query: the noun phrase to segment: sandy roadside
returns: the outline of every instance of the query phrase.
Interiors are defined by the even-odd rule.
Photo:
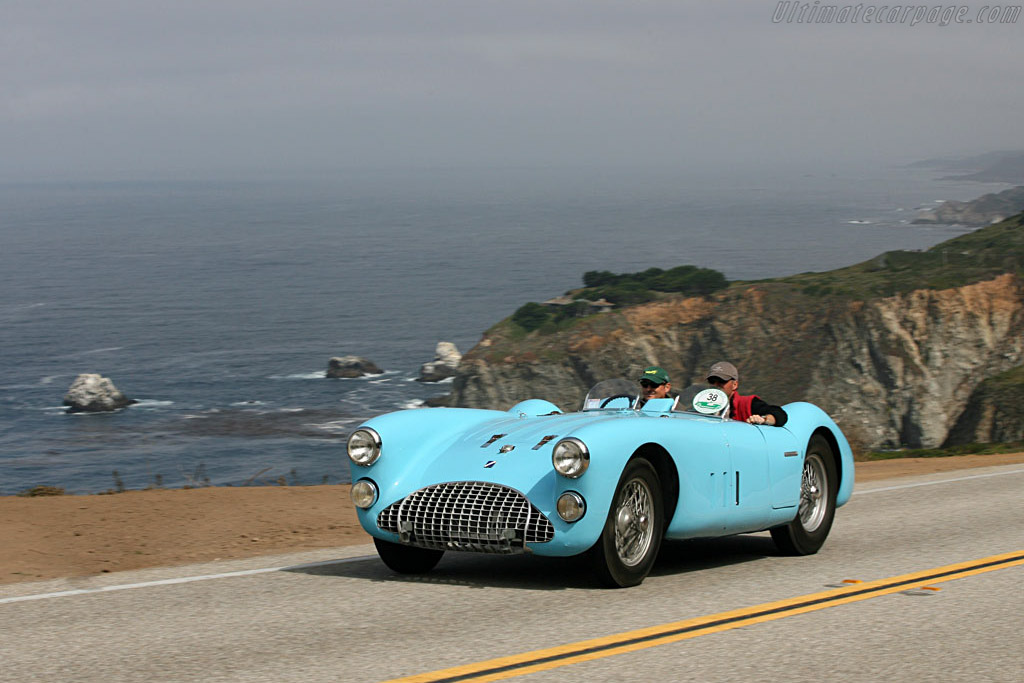
[[[67,496],[38,498],[0,497],[0,583],[90,575],[106,572],[213,561],[366,543],[371,539],[359,526],[349,498],[347,484],[330,486],[218,488],[136,491],[112,495]],[[1024,463],[1024,453],[905,459],[857,463],[857,479],[860,483],[938,472],[997,465]]]

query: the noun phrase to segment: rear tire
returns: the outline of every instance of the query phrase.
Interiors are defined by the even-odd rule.
[[[819,434],[815,434],[809,442],[803,468],[799,507],[795,518],[788,523],[771,529],[771,535],[780,551],[789,555],[808,555],[816,553],[824,543],[829,533],[835,514],[838,483],[835,455],[828,441]]]
[[[405,574],[421,574],[432,570],[442,558],[444,551],[420,548],[386,541],[375,537],[374,542],[379,556],[387,567],[398,573]]]
[[[591,565],[600,581],[610,587],[628,587],[641,584],[652,568],[659,550],[664,530],[664,517],[661,486],[657,472],[647,460],[638,458],[629,462],[619,480],[601,536],[589,552]]]

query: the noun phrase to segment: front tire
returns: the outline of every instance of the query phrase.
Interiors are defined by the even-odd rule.
[[[838,486],[835,455],[828,441],[819,434],[815,434],[809,442],[802,472],[800,500],[797,515],[787,524],[772,528],[771,535],[780,551],[789,555],[808,555],[816,553],[825,542],[834,519]]]
[[[445,551],[420,548],[386,541],[375,537],[374,541],[378,554],[385,565],[397,573],[406,574],[421,574],[432,570],[442,558]]]
[[[591,565],[601,582],[610,587],[628,587],[641,584],[652,568],[660,548],[664,527],[664,515],[660,482],[657,472],[647,460],[638,458],[629,462],[620,478],[601,536],[590,551]]]

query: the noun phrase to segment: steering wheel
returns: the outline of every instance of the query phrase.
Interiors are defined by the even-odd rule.
[[[600,404],[599,408],[602,409],[607,406],[607,404],[616,399],[621,398],[626,398],[631,399],[635,397],[631,394],[616,394],[606,399]]]

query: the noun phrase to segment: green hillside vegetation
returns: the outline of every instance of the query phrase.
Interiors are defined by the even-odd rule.
[[[920,289],[944,289],[962,286],[990,279],[1005,273],[1015,273],[1024,277],[1024,213],[1006,220],[941,243],[925,251],[890,251],[862,263],[836,270],[818,273],[809,272],[768,281],[798,286],[805,295],[833,298],[867,299],[898,294]]]
[[[578,319],[593,316],[596,312],[587,302],[603,299],[621,308],[673,296],[706,296],[728,289],[738,292],[752,283],[782,293],[793,290],[812,298],[864,300],[924,289],[947,289],[984,281],[1005,273],[1014,273],[1024,278],[1024,213],[941,243],[925,251],[890,251],[853,266],[824,272],[810,272],[767,280],[730,282],[718,271],[685,264],[665,271],[656,267],[637,273],[616,274],[606,271],[588,271],[583,276],[583,288],[567,293],[576,301],[560,307],[549,307],[532,301],[519,308],[511,317],[513,338],[537,330],[542,334],[553,333],[575,324]]]
[[[575,301],[556,307],[548,307],[535,302],[530,302],[517,309],[511,320],[526,332],[540,329],[543,333],[554,332],[571,324],[575,319],[593,314],[593,310],[588,302],[603,300],[621,307],[639,304],[658,299],[667,294],[681,294],[685,296],[706,296],[727,287],[729,283],[723,274],[715,270],[689,265],[683,265],[667,270],[652,268],[636,273],[615,274],[609,271],[589,271],[583,274],[584,288],[566,293]]]
[[[728,282],[723,274],[715,270],[689,265],[682,265],[666,271],[659,268],[650,268],[639,273],[616,274],[606,271],[589,271],[583,274],[584,289],[576,292],[576,297],[591,300],[603,299],[616,304],[631,304],[656,299],[656,292],[671,293],[679,293],[689,296],[706,296],[727,286]]]

